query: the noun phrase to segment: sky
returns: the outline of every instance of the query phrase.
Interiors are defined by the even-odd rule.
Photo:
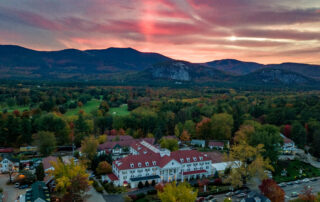
[[[221,59],[231,58],[246,61],[252,61],[266,64],[288,62],[297,62],[315,64],[320,64],[320,0],[0,0],[0,44],[14,44],[38,50],[57,50],[69,48],[84,49],[104,49],[110,47],[130,47],[145,52],[156,52],[173,58],[195,62],[204,62]]]

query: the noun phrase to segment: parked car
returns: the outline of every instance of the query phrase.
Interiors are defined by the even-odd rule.
[[[15,183],[15,188],[18,188],[20,185],[20,183]]]
[[[300,195],[296,192],[292,192],[291,195],[291,197],[298,197]]]
[[[234,195],[234,192],[229,192],[224,195],[227,197],[229,197]]]
[[[19,186],[19,189],[24,189],[28,188],[28,185],[23,185]]]
[[[301,180],[297,180],[293,183],[297,184],[301,184],[303,182]]]
[[[295,183],[293,182],[288,182],[287,185],[293,185]]]
[[[199,202],[201,202],[205,200],[205,198],[203,197],[198,197],[196,201]]]
[[[311,178],[310,181],[317,181],[319,179],[315,178]]]
[[[235,196],[238,198],[243,198],[247,195],[245,193],[241,193]]]
[[[307,178],[306,178],[302,180],[302,182],[307,183],[311,181]]]
[[[214,198],[214,196],[212,195],[208,195],[210,196],[205,197],[205,200],[209,200]]]
[[[279,186],[282,187],[286,187],[288,185],[285,183],[280,183]]]

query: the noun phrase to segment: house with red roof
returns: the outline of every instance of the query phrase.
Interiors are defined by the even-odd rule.
[[[229,144],[229,141],[223,141],[211,140],[210,142],[209,140],[208,147],[211,149],[223,150],[226,146],[227,148]]]
[[[144,184],[148,181],[149,184],[153,184],[161,182],[169,182],[175,180],[181,180],[181,181],[206,177],[212,174],[212,165],[211,161],[207,156],[207,155],[196,150],[182,150],[171,152],[166,149],[160,149],[146,141],[140,141],[142,142],[135,143],[131,145],[131,154],[123,158],[114,161],[112,167],[113,173],[103,178],[105,181],[112,182],[118,186],[129,185],[133,188],[138,186],[140,182]]]
[[[114,160],[119,159],[124,157],[130,154],[131,152],[130,150],[132,145],[141,141],[145,141],[151,144],[154,144],[155,140],[154,138],[153,138],[134,139],[130,136],[125,135],[127,136],[111,136],[107,137],[107,141],[104,143],[99,145],[98,148],[98,154],[112,154],[113,161]]]

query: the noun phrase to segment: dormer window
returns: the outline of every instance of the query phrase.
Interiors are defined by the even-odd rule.
[[[190,162],[190,158],[187,158],[187,162]]]
[[[184,161],[183,157],[182,159],[181,157],[180,162],[183,163]]]
[[[141,163],[139,161],[138,166],[139,167],[141,167]]]
[[[200,160],[203,160],[203,157],[199,157]]]
[[[149,162],[145,162],[145,165],[148,166],[149,166]]]
[[[142,147],[138,146],[138,150],[142,149],[140,148]]]
[[[133,162],[132,164],[131,162],[130,167],[133,168],[134,166]]]
[[[152,162],[154,166],[156,165],[156,161],[154,161]]]
[[[197,158],[195,157],[192,158],[194,159],[192,160],[197,161]]]

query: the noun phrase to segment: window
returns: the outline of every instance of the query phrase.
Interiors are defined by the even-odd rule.
[[[134,166],[133,162],[132,164],[131,162],[130,167],[133,168]]]
[[[141,167],[141,163],[139,161],[138,166],[139,167]]]
[[[154,161],[152,162],[154,166],[156,165],[156,161]]]
[[[190,162],[190,158],[187,158],[187,162]]]
[[[192,158],[194,159],[192,160],[197,161],[197,158],[195,157]]]
[[[124,181],[126,178],[127,180],[127,176],[123,176]]]
[[[149,166],[149,162],[145,162],[145,165],[148,166]]]
[[[203,157],[199,157],[200,160],[203,160]]]
[[[181,157],[180,162],[183,163],[184,161],[183,157],[182,159]]]

